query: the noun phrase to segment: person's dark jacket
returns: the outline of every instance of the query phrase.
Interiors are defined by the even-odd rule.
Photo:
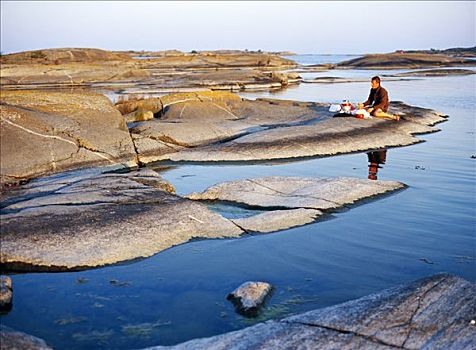
[[[376,89],[371,89],[369,95],[368,100],[364,102],[364,106],[372,105],[372,103],[375,110],[380,109],[384,112],[387,112],[388,110],[389,101],[388,94],[387,90],[380,86]]]

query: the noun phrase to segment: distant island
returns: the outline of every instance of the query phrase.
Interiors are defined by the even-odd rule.
[[[440,49],[418,50],[397,50],[394,52],[401,53],[414,53],[437,54],[443,54],[452,56],[463,57],[476,57],[476,46],[473,47],[465,48],[456,47],[458,48],[451,48],[440,50]]]

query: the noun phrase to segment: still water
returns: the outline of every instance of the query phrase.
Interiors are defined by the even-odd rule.
[[[401,100],[409,104],[432,108],[450,116],[448,121],[438,125],[440,132],[420,137],[423,142],[409,147],[388,149],[386,160],[377,173],[378,179],[403,181],[409,187],[395,194],[326,216],[316,223],[271,234],[247,236],[239,239],[196,241],[172,248],[144,260],[87,271],[70,273],[44,273],[13,275],[14,291],[14,310],[1,318],[1,323],[43,338],[57,349],[126,349],[179,343],[193,338],[209,336],[241,328],[271,318],[278,319],[288,315],[335,304],[435,273],[448,272],[476,282],[476,159],[471,158],[476,152],[475,136],[476,76],[430,78],[407,81],[383,82],[393,100]],[[202,190],[218,182],[261,176],[350,176],[367,178],[369,172],[367,155],[362,153],[290,162],[275,162],[245,165],[176,165],[161,170],[163,176],[175,186],[179,195]],[[346,98],[354,102],[365,100],[369,89],[369,83],[306,84],[273,93],[242,94],[246,98],[268,97],[306,101],[338,102]],[[233,307],[225,298],[226,294],[248,279],[271,282],[277,289],[258,319],[248,319],[235,313]],[[229,217],[252,215],[251,211],[225,205],[211,205],[213,209]],[[332,71],[318,74],[360,77],[369,77],[383,72],[367,71]]]

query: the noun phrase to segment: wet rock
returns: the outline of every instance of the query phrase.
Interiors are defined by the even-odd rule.
[[[41,175],[77,168],[104,165],[120,165],[124,167],[137,166],[135,149],[124,119],[105,96],[90,92],[16,91],[3,91],[0,98],[1,136],[1,153],[0,182],[5,183],[29,179]]]
[[[227,142],[226,138],[217,143],[217,133],[210,130],[201,142],[185,145],[189,147],[165,150],[154,155],[152,149],[148,149],[147,159],[143,159],[144,163],[153,160],[191,161],[195,162],[206,161],[236,161],[234,162],[325,156],[383,148],[409,145],[421,142],[415,135],[438,131],[432,125],[446,120],[446,116],[429,109],[409,106],[401,102],[391,102],[390,112],[402,115],[400,122],[379,118],[362,120],[350,117],[331,118],[327,105],[293,102],[295,101],[258,100],[256,101],[242,101],[240,108],[232,106],[230,110],[239,118],[235,120],[227,120],[225,126],[234,125],[236,128],[229,127],[236,136]],[[147,135],[146,125],[132,131],[134,133]],[[174,132],[167,135],[170,139],[174,139]],[[139,148],[139,159],[142,152]],[[245,135],[239,134],[245,130]]]
[[[17,331],[3,325],[0,325],[0,340],[1,348],[5,350],[14,350],[51,350],[52,348],[47,345],[45,341],[41,339],[25,333]]]
[[[0,254],[0,267],[5,270],[31,270],[46,271],[77,270],[101,266],[127,260],[150,256],[160,251],[196,238],[210,238],[237,237],[243,232],[235,224],[210,210],[202,204],[176,196],[164,190],[171,186],[153,171],[149,170],[124,174],[110,173],[100,174],[97,168],[68,174],[59,174],[33,181],[4,197],[1,207],[2,235],[2,248]]]
[[[271,292],[273,288],[269,283],[263,282],[245,282],[227,296],[227,299],[232,301],[235,305],[238,312],[244,315],[249,316],[255,316],[258,312]]]
[[[3,312],[11,310],[12,306],[13,291],[11,278],[7,276],[0,276],[0,312]]]
[[[270,177],[247,179],[222,183],[211,187],[200,193],[192,193],[186,197],[196,200],[218,200],[243,204],[248,206],[273,209],[282,208],[302,208],[322,210],[336,209],[353,203],[359,200],[404,188],[404,184],[393,181],[370,180],[355,178],[316,178],[294,177],[276,177]],[[278,215],[295,214],[295,212],[281,211]]]
[[[300,209],[280,210],[274,210],[260,214],[245,218],[235,219],[230,219],[238,226],[248,232],[255,232],[264,233],[277,231],[303,225],[310,223],[316,220],[322,213],[320,210],[310,209],[298,208]]]
[[[451,275],[436,275],[405,284],[345,303],[286,318],[280,321],[270,321],[240,330],[212,337],[193,340],[167,348],[174,349],[280,349],[300,348],[307,349],[354,349],[358,348],[373,349],[472,349],[476,347],[474,316],[476,312],[476,288],[475,284]],[[164,349],[160,346],[148,349]]]

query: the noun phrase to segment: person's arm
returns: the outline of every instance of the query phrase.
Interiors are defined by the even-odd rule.
[[[379,94],[379,96],[377,96],[376,101],[378,101],[378,104],[374,105],[374,109],[376,110],[380,108],[381,109],[383,110],[384,108],[383,107],[387,105],[388,105],[388,94],[386,90],[380,89]]]
[[[371,105],[374,100],[374,90],[373,92],[371,88],[367,101],[363,102],[364,107],[366,107],[370,105]]]

